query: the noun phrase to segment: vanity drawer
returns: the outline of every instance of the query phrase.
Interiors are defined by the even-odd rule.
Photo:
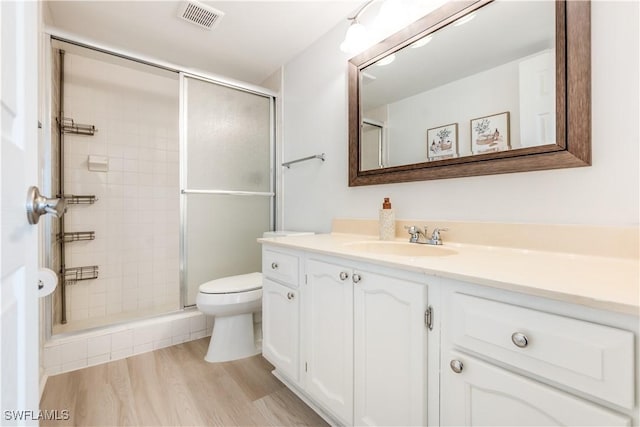
[[[531,373],[629,409],[634,407],[634,333],[611,327],[467,295],[457,293],[452,296],[452,311],[451,332],[454,345],[527,371]]]
[[[262,272],[265,277],[270,278],[295,287],[298,287],[299,261],[299,257],[291,254],[268,249],[264,249],[262,259]]]

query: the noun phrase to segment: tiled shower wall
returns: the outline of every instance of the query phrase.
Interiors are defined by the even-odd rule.
[[[98,131],[92,136],[64,134],[64,182],[66,195],[95,195],[99,201],[92,205],[70,205],[66,216],[65,231],[95,231],[95,240],[67,243],[65,252],[67,268],[98,265],[99,279],[79,281],[67,286],[67,318],[69,323],[85,319],[94,319],[136,311],[151,312],[179,309],[179,207],[178,76],[135,63],[125,65],[67,52],[65,56],[64,76],[64,115],[77,123],[95,125]],[[88,156],[100,156],[108,159],[108,172],[88,170]]]

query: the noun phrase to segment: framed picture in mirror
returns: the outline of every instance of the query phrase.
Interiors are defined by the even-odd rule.
[[[510,150],[510,145],[509,136],[510,130],[510,112],[504,112],[498,114],[472,119],[470,123],[471,129],[471,146],[473,154],[479,154]]]
[[[427,130],[427,157],[430,161],[457,157],[458,153],[458,123],[454,123],[434,128],[432,128]]]

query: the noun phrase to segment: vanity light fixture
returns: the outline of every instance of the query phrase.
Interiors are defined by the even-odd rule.
[[[354,16],[346,18],[351,22],[344,39],[340,46],[341,51],[348,53],[356,53],[368,47],[370,40],[366,27],[358,21],[360,15],[372,4],[374,0],[369,0],[356,12]]]

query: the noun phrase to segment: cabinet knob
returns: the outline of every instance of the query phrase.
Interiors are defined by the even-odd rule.
[[[528,343],[528,338],[523,333],[519,332],[514,332],[511,337],[512,341],[517,347],[522,348],[523,348],[527,347]]]
[[[287,295],[287,299],[289,300],[293,300],[295,298],[295,294],[292,292],[288,292]]]
[[[343,271],[344,272],[340,272],[339,276],[340,280],[344,281],[344,280],[348,279],[349,275],[348,273]]]
[[[354,283],[359,283],[361,280],[361,276],[358,274],[353,274],[352,279]]]
[[[271,268],[274,270],[277,270],[278,268],[278,264],[276,262],[272,262],[271,264]]]
[[[458,360],[455,359],[450,361],[450,366],[454,373],[461,373],[463,369],[463,363],[459,360]]]

